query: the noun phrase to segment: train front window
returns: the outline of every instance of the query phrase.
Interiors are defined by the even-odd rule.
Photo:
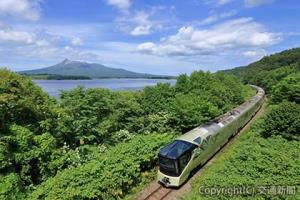
[[[178,174],[178,166],[176,160],[171,159],[163,157],[164,156],[159,156],[159,167],[161,172],[167,175],[172,176],[177,176]]]
[[[160,157],[159,159],[160,165],[164,167],[164,168],[168,168],[168,169],[176,171],[175,170],[175,164],[174,160],[168,159],[169,158]]]
[[[159,161],[160,171],[165,174],[167,175],[174,176],[179,176],[184,168],[186,166],[190,159],[191,155],[191,151],[197,147],[193,144],[185,141],[180,140],[176,140],[171,143],[160,150],[159,157]]]

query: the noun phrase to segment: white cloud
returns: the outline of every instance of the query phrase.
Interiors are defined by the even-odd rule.
[[[134,12],[131,14],[124,15],[118,18],[117,19],[116,21],[118,25],[119,30],[131,35],[134,36],[148,35],[153,33],[159,30],[166,29],[168,28],[169,19],[171,18],[172,14],[171,15],[173,7],[165,7],[162,6],[158,7],[152,7],[148,10],[138,10]],[[164,18],[168,17],[168,19]]]
[[[40,0],[0,0],[0,15],[5,16],[12,16],[28,20],[38,20],[40,17]]]
[[[245,0],[245,5],[248,7],[253,7],[268,3],[272,1],[273,0]]]
[[[45,46],[49,46],[50,44],[47,40],[43,39],[36,41],[36,45],[39,47]]]
[[[145,42],[147,43],[143,43],[139,45],[138,44],[137,50],[143,53],[151,54],[155,54],[157,52],[156,45],[154,43],[150,42]]]
[[[16,29],[10,26],[1,23],[0,28],[0,44],[4,45],[17,46],[21,46],[32,45],[38,47],[44,46],[55,45],[65,39],[61,37],[60,36],[51,34],[44,30],[37,30],[31,31],[20,29]]]
[[[18,31],[11,29],[2,29],[4,30],[0,30],[0,43],[11,43],[9,42],[16,43],[20,43],[29,44],[33,43],[35,39],[34,40],[34,35],[25,31]]]
[[[280,34],[272,32],[268,32],[262,24],[256,22],[251,18],[241,18],[239,19],[231,20],[211,27],[207,29],[195,29],[193,26],[181,27],[176,34],[161,39],[160,43],[156,44],[148,42],[147,43],[143,43],[137,46],[137,50],[144,53],[162,55],[175,55],[179,56],[198,55],[215,55],[221,52],[248,48],[259,47],[261,48],[269,46],[276,43],[280,40]]]
[[[80,51],[77,52],[76,46],[81,46],[83,43],[80,37],[69,37],[52,34],[48,32],[44,29],[37,30],[33,30],[15,29],[9,26],[2,24],[0,27],[0,47],[6,50],[8,55],[22,54],[21,51],[24,51],[29,57],[39,56],[54,55],[63,55],[63,53],[68,53],[72,52],[77,55]]]
[[[219,21],[219,20],[227,18],[232,16],[236,14],[238,12],[235,10],[233,10],[231,11],[218,14],[217,13],[213,14],[202,20],[201,20],[199,24],[202,25],[206,25]]]
[[[153,13],[144,11],[136,11],[134,16],[130,19],[129,19],[135,26],[130,32],[131,35],[134,36],[147,35],[151,33],[152,29],[154,29],[155,23],[156,22],[152,21],[149,19],[150,17]]]
[[[77,37],[73,37],[71,40],[71,44],[74,46],[79,46],[83,45],[83,42],[81,38]]]
[[[107,4],[117,7],[119,10],[123,12],[128,10],[131,5],[131,0],[107,0]]]
[[[151,32],[151,27],[153,26],[149,25],[144,25],[146,26],[141,25],[136,27],[131,31],[131,35],[135,36],[146,35],[150,34]]]

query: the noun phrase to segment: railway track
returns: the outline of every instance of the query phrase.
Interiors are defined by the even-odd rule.
[[[189,190],[191,186],[190,183],[194,178],[200,175],[205,168],[212,164],[212,163],[216,156],[217,155],[225,150],[227,146],[233,142],[241,132],[243,132],[254,120],[256,118],[261,115],[264,109],[265,103],[264,103],[251,119],[247,122],[244,127],[242,127],[240,131],[223,146],[202,166],[196,170],[196,171],[188,181],[180,187],[175,189],[173,188],[167,188],[156,182],[156,181],[151,184],[148,189],[147,189],[136,199],[139,200],[172,200],[176,199],[182,195],[181,193]]]
[[[172,191],[172,189],[163,187],[162,185],[158,185],[160,186],[158,187],[144,198],[141,199],[144,200],[162,200],[166,198],[164,197],[167,197]]]

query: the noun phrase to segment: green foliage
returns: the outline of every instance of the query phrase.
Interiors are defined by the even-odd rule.
[[[173,129],[170,126],[171,115],[170,113],[165,111],[161,111],[161,112],[150,114],[146,117],[145,121],[145,125],[144,132],[147,133],[155,132],[162,133],[168,132]]]
[[[111,116],[106,120],[110,122],[110,127],[106,130],[109,132],[114,132],[122,130],[125,130],[132,133],[136,133],[143,132],[144,126],[144,116],[145,112],[141,105],[138,101],[138,97],[136,93],[130,92],[120,92],[116,94],[116,97],[113,103],[113,112]]]
[[[264,58],[245,67],[241,67],[235,68],[231,70],[225,70],[225,73],[233,74],[241,78],[244,82],[254,84],[263,87],[267,93],[271,93],[272,87],[285,77],[291,74],[298,73],[300,72],[300,48],[295,48],[293,49],[287,50],[273,55],[264,57]]]
[[[180,76],[178,83],[173,87],[169,84],[159,84],[154,87],[147,87],[140,92],[114,92],[104,89],[84,89],[80,87],[73,90],[62,93],[59,107],[54,110],[58,120],[50,121],[43,121],[47,131],[52,132],[60,142],[59,145],[65,142],[73,148],[78,147],[81,140],[86,144],[101,144],[99,143],[113,144],[120,141],[120,133],[123,135],[121,140],[128,138],[125,133],[136,134],[156,132],[184,132],[207,121],[232,108],[236,105],[244,101],[246,96],[253,91],[250,88],[242,85],[235,77],[218,73],[214,74],[199,71],[192,73],[190,77],[185,75]]]
[[[169,104],[170,100],[173,99],[174,95],[174,91],[173,86],[172,88],[170,84],[163,83],[159,83],[156,87],[145,87],[141,94],[140,101],[141,104],[146,113],[152,113],[156,112],[164,111]]]
[[[264,88],[267,92],[268,93],[272,93],[272,89],[274,85],[275,85],[280,81],[286,77],[292,74],[294,74],[298,72],[300,72],[299,67],[300,65],[298,65],[298,70],[295,64],[290,66],[278,68],[270,71],[263,71],[256,75],[256,80],[252,83],[258,85],[259,85]]]
[[[186,86],[190,85],[189,84],[189,76],[185,74],[180,74],[182,75],[179,75],[176,81],[175,90],[178,93],[183,93],[185,94],[189,92],[188,88]]]
[[[277,84],[273,87],[272,94],[272,100],[274,103],[278,103],[283,101],[285,100],[297,103],[299,104],[300,102],[300,73],[295,73],[297,74],[292,74],[288,76],[283,79]]]
[[[0,132],[5,132],[11,123],[16,123],[20,125],[25,125],[32,129],[39,129],[39,122],[45,119],[49,116],[50,110],[49,106],[53,104],[53,102],[46,93],[45,93],[38,87],[29,79],[15,73],[11,73],[11,72],[5,69],[0,69]]]
[[[171,114],[171,123],[174,128],[179,130],[183,133],[213,118],[214,118],[244,101],[246,96],[250,93],[253,94],[250,88],[241,84],[236,77],[222,74],[221,71],[215,74],[211,74],[208,72],[200,72],[193,72],[190,77],[183,75],[180,76],[178,81],[175,86],[176,94],[174,99],[170,102],[169,111]]]
[[[11,173],[7,175],[4,175],[0,174],[0,199],[5,199],[14,200],[23,199],[24,197],[23,189],[21,183],[19,176],[15,173]]]
[[[212,103],[217,107],[223,112],[232,108],[236,105],[244,101],[246,99],[242,95],[245,89],[249,91],[249,88],[245,88],[237,79],[236,77],[228,75],[224,75],[223,73],[219,72],[215,74],[211,74],[208,72],[205,73],[200,71],[201,72],[193,72],[190,77],[189,85],[186,86],[191,92],[201,97],[205,100]]]
[[[272,135],[281,135],[286,138],[289,139],[299,139],[300,133],[300,105],[295,103],[288,102],[284,102],[277,105],[275,106],[266,114],[264,123],[262,125],[262,134],[264,137],[268,137]]]
[[[31,199],[114,199],[118,199],[130,191],[132,187],[137,185],[143,180],[142,173],[143,171],[151,169],[156,163],[157,153],[159,148],[167,143],[172,139],[171,135],[163,134],[151,134],[153,135],[142,136],[138,136],[127,143],[124,143],[117,145],[109,150],[100,157],[76,168],[72,168],[58,173],[55,177],[49,179],[36,189],[30,196]]]
[[[91,146],[93,145],[86,145],[80,146],[74,149],[71,148],[67,145],[65,145],[61,148],[57,149],[52,152],[51,157],[51,161],[48,165],[47,167],[48,171],[44,173],[47,173],[49,177],[54,175],[59,171],[61,171],[68,168],[72,168],[77,167],[84,164],[89,161],[97,159],[108,149],[108,147],[103,145]]]
[[[10,135],[1,137],[0,139],[1,149],[0,161],[1,163],[0,170],[7,172],[14,172],[19,174],[22,181],[24,185],[39,184],[45,177],[43,172],[47,170],[47,164],[52,151],[55,149],[55,139],[48,133],[37,135],[33,133],[28,129],[18,125],[10,125]]]
[[[78,146],[81,138],[86,143],[102,142],[105,137],[98,127],[104,119],[110,115],[112,111],[112,103],[114,96],[109,90],[103,89],[92,89],[86,90],[81,87],[77,88],[67,92],[63,92],[61,95],[60,108],[61,106],[62,110],[58,110],[63,114],[58,115],[57,127],[56,132],[60,133],[61,140],[67,142],[67,145]]]
[[[132,92],[112,92],[106,89],[88,89],[86,90],[81,87],[75,89],[61,94],[60,108],[56,110],[58,116],[57,125],[54,132],[58,133],[58,137],[69,145],[75,147],[79,145],[80,141],[84,142],[86,144],[95,144],[105,143],[109,144],[114,143],[117,138],[114,136],[119,134],[121,130],[132,133],[137,133],[142,131],[144,127],[144,118],[143,114],[144,112],[140,105],[137,101],[136,94]]]
[[[210,102],[207,101],[197,95],[193,94],[194,95],[188,94],[178,94],[172,102],[171,106],[170,107],[171,118],[170,120],[173,125],[183,132],[185,132],[207,121],[212,118],[216,117],[222,113],[223,112]]]

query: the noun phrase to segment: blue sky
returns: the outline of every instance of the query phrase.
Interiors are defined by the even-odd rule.
[[[182,73],[189,73],[195,70],[205,70],[214,71],[248,64],[267,55],[286,49],[300,46],[300,0],[194,0],[154,0],[150,1],[134,0],[0,0],[0,66],[7,67],[15,71],[45,67],[55,64],[66,58],[77,60],[100,63],[112,67],[119,67],[139,72],[175,75]]]

